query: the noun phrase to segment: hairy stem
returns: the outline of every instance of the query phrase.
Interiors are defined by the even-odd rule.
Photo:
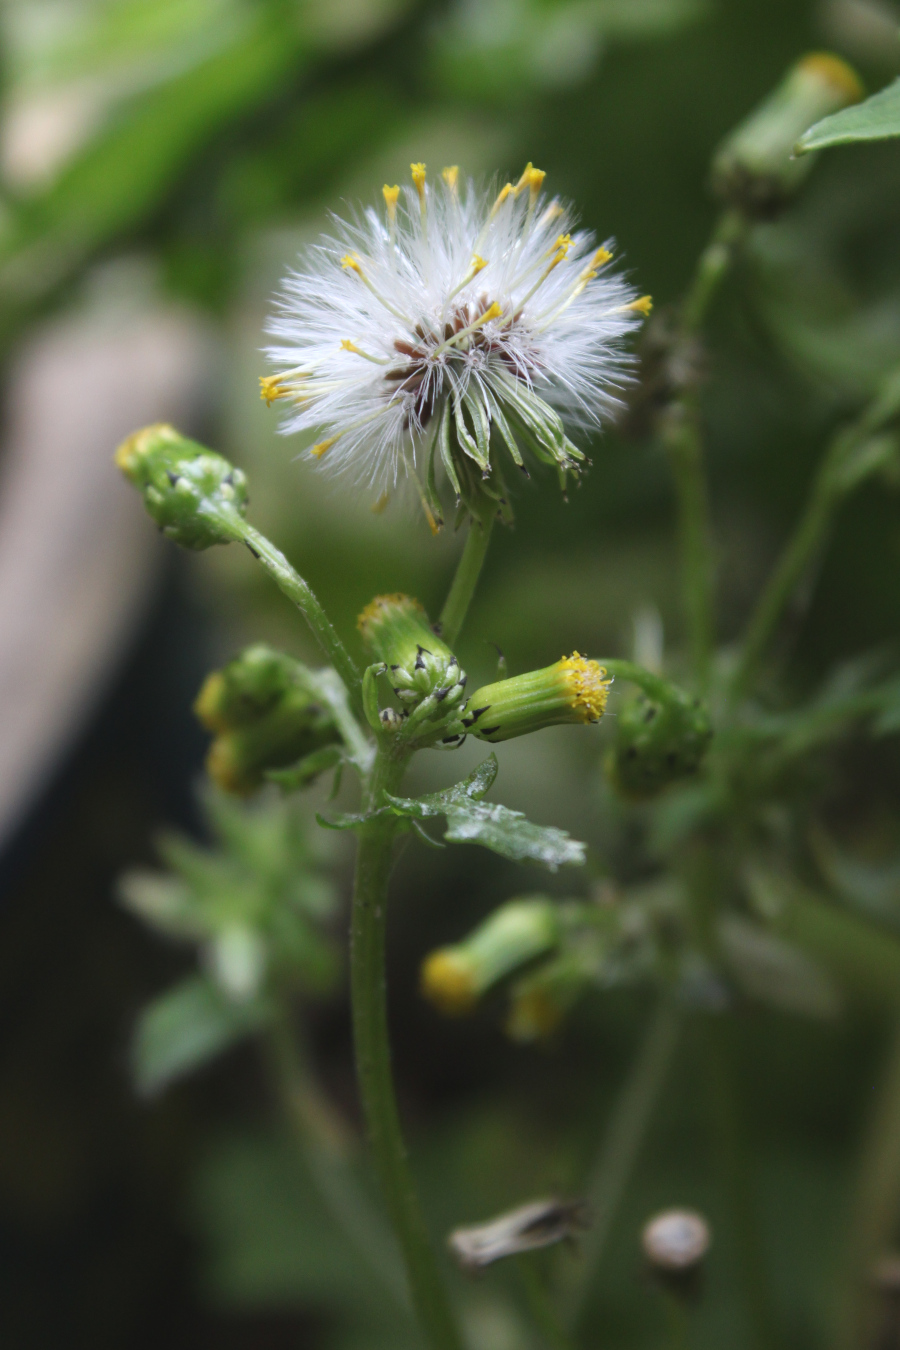
[[[349,1128],[319,1088],[288,1009],[284,1007],[269,1033],[267,1061],[286,1117],[293,1130],[311,1178],[324,1205],[355,1250],[397,1304],[409,1314],[410,1310],[403,1270],[393,1239],[357,1182],[350,1163],[354,1142]]]
[[[574,1345],[559,1318],[547,1288],[542,1278],[534,1257],[528,1253],[516,1257],[516,1266],[525,1302],[535,1325],[550,1350],[574,1350]]]
[[[457,640],[477,585],[488,548],[493,527],[493,516],[487,516],[481,520],[471,519],[468,534],[449,593],[440,617],[441,637],[452,649]]]
[[[748,226],[745,218],[739,211],[730,210],[723,212],[717,222],[710,240],[699,259],[691,285],[682,303],[681,320],[683,329],[689,333],[696,332],[705,320],[711,302],[732,264],[736,251],[746,234]]]
[[[413,1306],[432,1350],[461,1350],[462,1343],[427,1232],[408,1165],[392,1080],[386,1004],[385,941],[388,884],[397,822],[388,817],[370,820],[360,827],[354,887],[351,933],[351,987],[354,1037],[358,1082],[374,1164],[406,1266]],[[387,745],[379,748],[370,784],[368,805],[370,812],[383,803],[384,793],[397,791],[407,761],[394,757]]]
[[[317,598],[308,584],[296,571],[281,552],[262,534],[241,519],[235,531],[283,592],[300,610],[330,663],[342,678],[356,705],[360,704],[360,674]]]
[[[867,1350],[873,1343],[873,1322],[872,1279],[876,1262],[892,1247],[900,1209],[900,1023],[896,1023],[884,1067],[873,1114],[863,1143],[844,1266],[838,1313],[837,1350]]]
[[[663,430],[663,440],[672,468],[676,491],[682,596],[688,631],[693,674],[702,689],[708,684],[715,637],[714,620],[714,559],[710,523],[710,509],[702,443],[696,409],[686,401],[670,409]]]
[[[577,1325],[583,1313],[602,1258],[615,1216],[635,1165],[676,1048],[681,1020],[668,998],[664,997],[652,1019],[615,1104],[586,1186],[586,1199],[591,1218],[591,1227],[583,1242],[583,1256],[578,1281],[570,1302],[570,1322]]]

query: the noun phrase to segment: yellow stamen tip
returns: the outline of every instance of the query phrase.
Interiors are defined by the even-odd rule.
[[[491,305],[484,313],[481,317],[480,322],[485,323],[489,322],[502,316],[502,308],[499,303],[495,301]]]
[[[431,953],[423,963],[421,974],[421,989],[426,998],[445,1014],[461,1015],[471,1010],[477,1001],[477,993],[471,971],[463,959],[451,949],[442,949]]]
[[[652,296],[645,295],[627,305],[626,309],[641,313],[645,316],[649,315],[653,307]]]
[[[600,267],[611,261],[613,256],[612,252],[601,246],[596,252],[592,261],[592,267]]]
[[[311,448],[312,455],[317,458],[321,458],[338,440],[340,436],[334,436],[321,442],[314,444]]]
[[[391,186],[385,184],[383,187],[383,195],[391,221],[395,219],[400,190],[399,185]]]
[[[389,503],[390,495],[389,491],[384,491],[372,506],[371,509],[372,514],[379,515],[383,513]]]
[[[476,275],[488,265],[488,261],[477,254],[473,254],[470,266],[470,272],[473,277]]]
[[[357,255],[348,253],[341,258],[341,265],[344,270],[351,270],[361,275],[362,270],[360,260]]]
[[[286,396],[285,391],[281,385],[281,377],[277,375],[260,377],[260,397],[269,407],[275,401]]]
[[[446,167],[442,171],[442,177],[448,188],[455,193],[458,187],[459,167],[455,165]]]
[[[514,190],[517,195],[530,183],[530,176],[533,172],[533,163],[529,161],[526,165],[520,178],[516,184]]]
[[[571,706],[583,722],[598,722],[602,716],[606,706],[610,684],[606,669],[597,662],[583,657],[576,650],[570,657],[562,658],[559,667],[564,676]]]
[[[498,211],[510,194],[515,194],[515,189],[512,183],[507,182],[500,191],[494,203],[491,213],[492,217]]]
[[[423,198],[426,178],[426,165],[421,161],[416,163],[411,163],[410,167],[413,183],[419,195],[420,199]]]

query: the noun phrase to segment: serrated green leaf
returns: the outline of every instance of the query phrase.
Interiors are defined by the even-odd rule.
[[[191,977],[168,991],[146,1006],[138,1019],[132,1050],[132,1069],[137,1090],[144,1096],[154,1096],[178,1079],[199,1068],[245,1037],[261,1029],[270,1016],[269,1006],[262,1000],[233,1001],[225,997],[212,982],[202,977]]]
[[[809,129],[801,138],[794,149],[797,155],[833,146],[877,140],[900,136],[900,78],[892,84],[863,102],[826,117]]]
[[[535,825],[521,813],[499,804],[487,804],[481,800],[495,780],[498,767],[496,756],[492,754],[462,782],[446,790],[416,799],[388,797],[397,813],[418,820],[444,815],[447,822],[446,841],[478,844],[515,861],[536,863],[554,871],[560,866],[584,864],[586,846],[560,829]]]

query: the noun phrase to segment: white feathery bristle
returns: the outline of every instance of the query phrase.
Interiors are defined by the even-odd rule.
[[[349,221],[333,217],[333,230],[301,256],[299,267],[285,278],[267,331],[275,340],[265,351],[276,374],[263,381],[263,397],[291,404],[281,430],[286,433],[313,433],[318,440],[308,453],[330,470],[351,473],[359,484],[379,491],[391,488],[416,462],[437,428],[436,411],[446,398],[475,397],[490,425],[512,382],[535,393],[574,427],[594,428],[617,404],[616,392],[628,378],[623,338],[638,326],[648,306],[622,277],[609,271],[610,245],[598,249],[592,233],[576,228],[569,208],[542,195],[543,174],[528,166],[519,183],[494,195],[469,184],[460,191],[453,169],[434,182],[424,183],[424,166],[413,166],[415,187],[385,190],[385,209],[369,208]]]

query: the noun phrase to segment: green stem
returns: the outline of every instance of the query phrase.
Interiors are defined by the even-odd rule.
[[[328,659],[343,680],[357,706],[360,699],[360,674],[317,598],[308,584],[296,571],[281,552],[262,534],[241,519],[235,531],[283,592],[300,610]]]
[[[663,428],[663,440],[672,468],[676,491],[683,605],[687,622],[693,673],[700,687],[705,688],[708,682],[714,645],[714,559],[710,523],[710,507],[697,410],[686,400],[670,409]]]
[[[486,516],[481,520],[471,520],[465,545],[446,601],[440,617],[441,636],[452,650],[457,640],[477,585],[489,544],[494,521],[492,516]]]
[[[873,1343],[874,1306],[872,1296],[872,1277],[876,1263],[892,1246],[900,1210],[900,1023],[896,1023],[887,1055],[875,1108],[863,1145],[843,1273],[836,1342],[837,1350],[867,1350]]]
[[[687,1304],[684,1297],[672,1292],[667,1291],[663,1294],[669,1334],[669,1342],[670,1350],[688,1350],[690,1318]]]
[[[746,234],[748,226],[745,218],[739,211],[727,210],[722,214],[717,222],[710,240],[700,257],[691,285],[682,304],[681,320],[683,330],[693,334],[700,328],[706,317],[712,300],[732,264],[736,251]]]
[[[574,1350],[574,1346],[559,1318],[533,1256],[524,1254],[517,1257],[515,1263],[527,1307],[536,1326],[550,1350]]]
[[[571,1296],[569,1320],[575,1326],[581,1319],[603,1255],[613,1222],[641,1149],[679,1037],[680,1018],[668,998],[664,997],[652,1019],[615,1104],[586,1187],[586,1199],[592,1225],[584,1240],[578,1283]]]
[[[725,1014],[708,1014],[703,1017],[704,1055],[708,1081],[715,1150],[724,1193],[730,1215],[737,1281],[743,1304],[754,1350],[771,1350],[776,1343],[773,1327],[750,1157],[745,1138],[733,1044],[733,1027]]]
[[[351,933],[351,986],[354,1036],[358,1082],[376,1171],[405,1261],[413,1305],[432,1350],[461,1350],[462,1344],[427,1232],[408,1165],[392,1080],[386,1003],[385,942],[388,885],[397,821],[381,817],[360,826],[354,888]],[[370,785],[368,805],[370,811],[382,804],[384,793],[398,790],[407,759],[394,757],[389,747],[383,744],[377,755]]]
[[[637,664],[627,660],[614,658],[604,659],[599,663],[616,679],[621,679],[632,682],[642,689],[649,697],[664,702],[672,697],[672,687],[667,680]]]
[[[393,1299],[408,1315],[410,1311],[403,1270],[391,1235],[357,1183],[349,1162],[354,1142],[349,1128],[320,1090],[288,1010],[284,1008],[269,1031],[267,1060],[286,1116],[292,1128],[310,1176],[323,1203],[352,1246]]]

